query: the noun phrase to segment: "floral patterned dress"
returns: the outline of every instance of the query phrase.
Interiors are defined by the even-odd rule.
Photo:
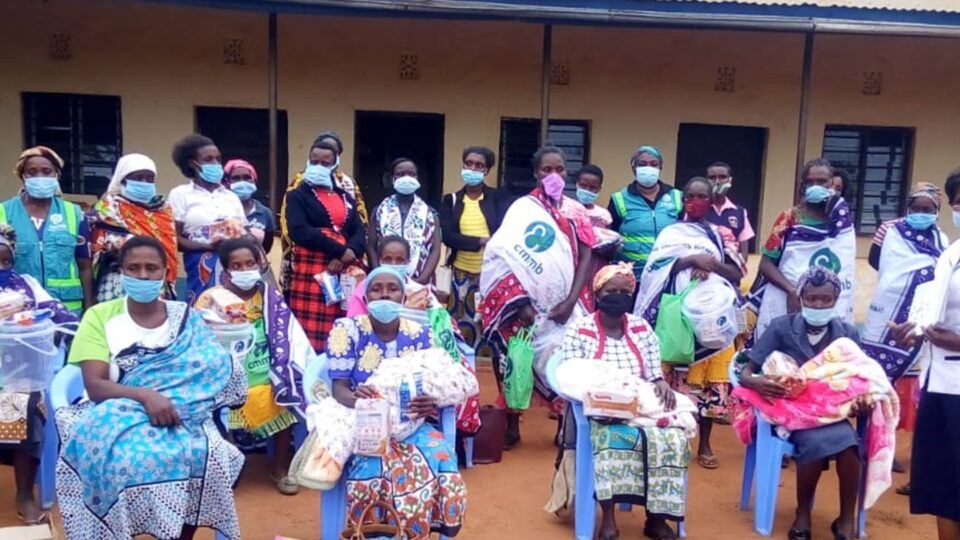
[[[409,527],[413,528],[418,538],[427,538],[432,531],[451,538],[459,532],[466,506],[466,487],[458,470],[455,450],[447,445],[441,433],[429,423],[425,423],[403,441],[392,439],[385,457],[355,455],[346,463],[347,507],[349,520],[359,520],[364,510],[374,501],[383,500],[394,506]],[[397,339],[384,343],[374,332],[367,314],[338,320],[328,336],[327,350],[330,379],[348,379],[354,388],[368,379],[384,359],[399,357],[434,346],[430,328],[401,317]]]

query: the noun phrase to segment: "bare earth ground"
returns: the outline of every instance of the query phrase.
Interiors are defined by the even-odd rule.
[[[573,538],[572,522],[564,522],[542,510],[548,494],[556,451],[551,441],[556,426],[543,409],[534,409],[524,415],[522,426],[523,441],[519,447],[505,454],[501,464],[481,465],[463,472],[469,491],[469,505],[464,528],[458,538],[474,539]],[[690,473],[687,529],[690,540],[759,538],[752,529],[752,512],[742,512],[737,508],[742,470],[743,448],[730,427],[718,426],[714,428],[715,449],[720,460],[720,468],[709,472],[692,463]],[[270,482],[266,456],[250,455],[236,491],[236,498],[244,539],[272,540],[276,534],[303,540],[319,539],[319,493],[305,489],[297,496],[287,497],[276,492]],[[879,540],[935,539],[935,525],[932,517],[910,515],[907,498],[896,494],[891,488],[868,514],[868,538]],[[830,538],[829,524],[838,514],[836,474],[832,469],[822,477],[814,512],[814,538]],[[785,471],[778,499],[774,538],[784,538],[793,515],[795,492],[795,474],[792,467]],[[7,486],[0,501],[0,527],[20,525],[14,510],[12,467],[2,467],[0,471],[0,485]],[[643,511],[639,508],[628,514],[617,514],[622,539],[642,539]],[[489,365],[480,372],[485,402],[493,401],[496,392]],[[899,456],[909,458],[909,433],[899,432]],[[907,481],[907,475],[894,474],[895,486]],[[214,536],[204,530],[197,538],[208,539]]]

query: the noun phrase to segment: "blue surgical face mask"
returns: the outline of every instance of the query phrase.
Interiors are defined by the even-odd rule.
[[[956,228],[960,229],[960,212],[953,210],[952,213],[952,220],[955,228]]]
[[[402,306],[400,303],[389,300],[377,300],[366,303],[368,310],[371,317],[380,322],[386,324],[395,321],[399,316]]]
[[[135,278],[121,273],[121,282],[124,293],[133,301],[139,303],[149,303],[158,299],[164,283],[164,279],[152,280],[147,280]]]
[[[420,188],[420,184],[417,178],[409,175],[405,175],[398,178],[394,179],[393,184],[395,190],[398,194],[405,195],[410,195],[416,192]]]
[[[635,168],[635,179],[642,187],[649,188],[657,184],[659,180],[661,171],[657,167],[647,166],[639,166]]]
[[[129,178],[125,180],[125,184],[122,188],[122,193],[127,199],[144,204],[148,203],[153,200],[157,193],[156,188],[156,184],[152,182],[146,182]]]
[[[224,175],[224,171],[222,165],[219,163],[203,163],[198,174],[199,178],[205,182],[213,184],[220,183]]]
[[[36,176],[23,179],[26,191],[32,198],[39,199],[48,199],[54,197],[59,187],[59,181],[57,177],[51,176]]]
[[[481,172],[468,169],[462,169],[461,173],[461,177],[464,183],[468,186],[475,186],[483,183],[484,178],[484,174]]]
[[[932,227],[936,222],[938,217],[936,214],[924,213],[911,213],[906,215],[905,220],[910,227],[916,230],[926,230]]]
[[[806,202],[813,204],[819,204],[824,202],[832,196],[831,190],[823,186],[817,185],[812,185],[806,188],[804,197]]]
[[[248,291],[254,288],[260,281],[262,276],[260,270],[252,269],[254,270],[234,271],[229,271],[230,282],[235,285],[241,290]]]
[[[820,309],[803,306],[801,313],[804,320],[807,324],[813,327],[824,327],[834,318],[835,308],[833,307]]]
[[[587,205],[594,204],[597,198],[598,198],[598,194],[588,190],[578,187],[576,192],[577,198],[581,204]]]
[[[331,189],[333,186],[332,180],[333,168],[318,164],[310,164],[308,163],[303,172],[303,180],[310,185],[316,187],[321,187]]]
[[[407,279],[407,264],[383,264],[381,265],[389,268],[393,270],[397,273],[405,280]]]
[[[241,200],[249,200],[257,190],[257,187],[255,183],[248,181],[239,181],[231,183],[230,188]]]

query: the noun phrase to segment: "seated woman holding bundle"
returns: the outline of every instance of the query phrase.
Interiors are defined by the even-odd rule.
[[[841,281],[832,271],[818,266],[810,269],[800,277],[797,293],[801,301],[801,313],[785,315],[773,320],[752,349],[747,352],[749,362],[740,376],[740,385],[767,398],[782,398],[788,395],[787,387],[772,378],[759,374],[763,365],[772,353],[779,352],[792,357],[801,366],[821,353],[833,342],[842,338],[848,338],[859,344],[858,331],[834,311],[841,291]],[[860,477],[861,459],[857,434],[850,422],[843,420],[816,428],[793,431],[789,440],[794,445],[797,468],[797,502],[796,516],[787,536],[791,539],[802,540],[811,538],[811,512],[817,483],[828,459],[836,458],[840,492],[840,516],[831,526],[835,539],[855,538],[856,504]],[[850,410],[850,417],[858,416],[870,407],[859,400]]]
[[[86,312],[73,343],[68,362],[80,366],[89,400],[57,411],[58,428],[63,442],[57,468],[57,493],[67,538],[130,538],[141,533],[160,538],[192,539],[198,526],[213,528],[232,540],[241,538],[232,491],[244,462],[242,454],[220,436],[212,416],[223,406],[241,404],[246,396],[247,382],[244,370],[218,342],[197,311],[192,310],[183,302],[160,300],[167,269],[166,251],[157,239],[136,235],[125,242],[119,256],[124,297],[98,304]]]
[[[676,537],[665,518],[681,520],[685,513],[685,477],[690,455],[689,445],[683,430],[675,427],[633,427],[624,423],[615,423],[590,419],[596,497],[603,511],[599,536],[600,540],[613,540],[619,536],[613,510],[616,503],[644,504],[648,513],[643,534],[654,539],[672,539]],[[656,393],[667,410],[676,408],[676,396],[662,377],[659,344],[651,326],[641,317],[631,314],[632,295],[636,285],[632,264],[620,263],[603,267],[596,275],[593,282],[597,311],[591,316],[583,317],[567,328],[562,348],[563,359],[594,359],[611,363],[641,379],[654,383]],[[655,465],[648,457],[653,455],[662,457]]]
[[[446,444],[441,433],[429,424],[425,423],[403,441],[391,439],[386,457],[354,455],[346,465],[347,508],[351,520],[358,520],[368,505],[379,499],[387,499],[409,524],[429,524],[429,530],[421,527],[417,530],[418,538],[426,538],[432,530],[449,537],[457,534],[461,527],[466,501],[466,488],[458,469],[454,450]],[[365,281],[365,299],[369,314],[339,319],[330,333],[327,344],[330,377],[333,382],[333,397],[344,406],[353,408],[358,399],[376,397],[377,392],[363,383],[376,372],[382,360],[400,357],[433,346],[429,328],[400,316],[404,293],[404,278],[391,267],[381,266],[370,272]],[[421,417],[433,414],[437,408],[435,398],[421,394],[411,399],[409,409],[410,416]]]

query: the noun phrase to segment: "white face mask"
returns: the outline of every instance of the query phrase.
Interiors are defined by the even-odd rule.
[[[261,279],[261,272],[255,269],[254,270],[234,271],[230,271],[230,281],[240,289],[246,291],[253,289],[258,284]]]
[[[960,211],[954,210],[953,209],[952,214],[953,222],[955,227],[959,229],[960,229]]]

